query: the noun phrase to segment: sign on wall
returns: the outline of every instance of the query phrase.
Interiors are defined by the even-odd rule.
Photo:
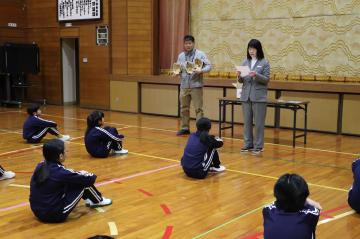
[[[101,0],[57,0],[58,4],[57,9],[58,7],[58,21],[66,21],[87,20],[92,20],[101,19]]]

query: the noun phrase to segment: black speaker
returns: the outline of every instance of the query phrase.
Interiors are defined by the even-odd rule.
[[[0,73],[4,73],[6,72],[5,61],[5,51],[3,46],[0,46]]]
[[[5,60],[5,71],[12,74],[17,73],[24,73],[37,74],[40,70],[39,63],[40,59],[39,48],[36,44],[25,44],[9,43],[4,44]]]

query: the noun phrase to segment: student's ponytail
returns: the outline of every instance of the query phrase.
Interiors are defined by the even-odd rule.
[[[50,176],[50,174],[49,163],[54,162],[56,163],[59,162],[60,154],[64,154],[65,146],[64,142],[58,139],[52,139],[44,144],[43,147],[43,155],[45,159],[44,162],[40,167],[36,174],[34,174],[34,178],[35,182],[39,185],[45,182]]]
[[[104,113],[100,111],[95,111],[88,115],[87,120],[87,129],[85,133],[85,135],[87,135],[90,129],[95,127],[98,126],[99,126],[99,120],[100,120],[104,117]]]

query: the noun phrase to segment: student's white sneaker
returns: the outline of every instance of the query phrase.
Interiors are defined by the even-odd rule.
[[[0,176],[0,180],[10,179],[15,177],[16,174],[14,172],[10,171],[5,171],[1,177]]]
[[[117,154],[128,154],[128,150],[124,149],[120,149],[122,150],[115,150],[114,153]]]
[[[110,205],[112,204],[112,200],[104,197],[101,198],[104,199],[100,202],[98,203],[94,203],[89,199],[84,200],[86,201],[86,206],[92,208],[101,207],[105,206]]]
[[[222,172],[226,170],[226,167],[222,165],[221,164],[218,168],[214,167],[210,167],[210,171],[215,172]]]
[[[59,139],[63,141],[67,141],[70,140],[71,137],[68,135],[63,135],[63,136],[59,138]]]

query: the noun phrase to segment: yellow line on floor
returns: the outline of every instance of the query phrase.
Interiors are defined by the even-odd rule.
[[[117,236],[118,234],[117,226],[116,226],[115,222],[108,222],[108,224],[110,231],[110,235],[113,236]]]
[[[324,224],[332,221],[337,220],[350,215],[354,214],[356,212],[353,210],[346,212],[335,216],[332,218],[325,219],[318,222],[318,225]]]
[[[95,210],[101,213],[104,213],[106,211],[102,208],[98,207],[96,208],[95,209]]]
[[[277,177],[265,175],[262,174],[252,173],[244,171],[228,169],[225,170],[228,171],[242,174],[247,175],[259,177],[271,179],[275,180],[279,179]],[[328,189],[339,191],[346,192],[348,192],[348,189],[345,189],[334,187],[323,185],[311,183],[309,183],[307,184],[311,186],[318,187]]]
[[[298,146],[297,146],[294,148],[293,147],[289,145],[277,144],[269,143],[265,143],[265,145],[268,145],[285,147],[289,148],[298,149],[310,150],[317,151],[332,153],[342,154],[355,156],[359,156],[360,154],[360,153],[353,153],[337,151],[327,150]],[[114,125],[119,125],[127,127],[139,128],[146,129],[161,131],[172,132],[176,133],[178,131],[172,130],[164,129],[148,127],[133,125],[129,125],[116,123],[110,122],[106,122],[107,124]],[[54,115],[48,114],[42,114],[45,115],[57,118],[69,119],[82,121],[86,121],[87,120],[83,119],[68,117]],[[221,137],[224,139],[238,141],[244,141],[241,139],[231,138],[225,137]]]
[[[271,179],[273,180],[277,180],[279,178],[272,176],[266,175],[255,173],[254,173],[243,171],[238,170],[226,169],[226,171],[233,172],[241,174],[259,177]],[[175,162],[181,162],[178,160],[168,158],[150,155],[132,152],[129,152],[129,154],[131,154],[145,157],[158,159]],[[344,192],[349,192],[347,191],[349,190],[340,188],[323,185],[312,183],[308,183],[308,185],[321,188],[334,190]],[[74,144],[85,145],[82,143],[80,143],[70,142]]]
[[[30,188],[30,185],[25,185],[15,184],[11,184],[8,186],[15,187],[28,188]]]

